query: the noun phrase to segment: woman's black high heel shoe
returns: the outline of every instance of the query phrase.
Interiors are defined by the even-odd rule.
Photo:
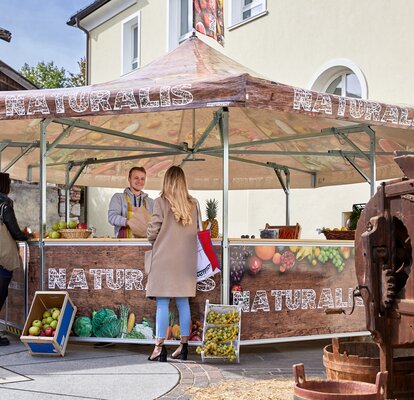
[[[181,352],[177,354],[173,353],[171,356],[171,358],[176,359],[180,359],[184,361],[187,360],[188,352],[188,343],[181,343]]]
[[[165,345],[156,345],[156,347],[161,347],[161,351],[159,355],[153,358],[151,358],[152,353],[148,358],[149,361],[155,361],[166,362],[167,360],[167,349]]]

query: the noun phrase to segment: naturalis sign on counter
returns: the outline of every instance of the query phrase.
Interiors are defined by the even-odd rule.
[[[336,309],[352,308],[353,304],[353,288],[344,289],[338,288],[322,288],[321,290],[309,289],[284,289],[258,290],[254,293],[247,291],[235,291],[232,293],[233,297],[233,305],[242,305],[242,312],[259,312],[257,311],[269,312],[273,311],[278,312],[285,310],[296,311],[322,309]],[[361,298],[355,298],[355,307],[365,307]]]
[[[142,270],[132,268],[128,269],[118,268],[74,268],[69,270],[66,268],[48,268],[48,276],[47,285],[49,290],[104,290],[108,289],[114,291],[124,290],[127,291],[145,291],[144,275]],[[205,292],[214,290],[216,285],[213,279],[207,279],[197,284],[197,290]]]

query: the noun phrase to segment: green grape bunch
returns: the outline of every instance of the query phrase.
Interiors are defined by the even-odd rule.
[[[216,328],[209,328],[205,333],[205,341],[211,341],[216,343],[228,341],[236,339],[239,331],[238,326],[234,324],[226,327]]]
[[[238,323],[240,316],[237,310],[233,310],[225,313],[221,313],[216,311],[209,311],[209,312],[206,319],[208,324],[222,325]]]
[[[342,272],[344,268],[345,264],[344,259],[342,256],[338,247],[322,247],[320,251],[320,255],[318,257],[318,261],[324,264],[328,262],[329,261],[331,261],[334,266],[338,271],[338,272]]]
[[[196,351],[199,355],[203,350],[205,355],[206,356],[221,357],[225,357],[229,359],[229,361],[234,362],[236,359],[236,350],[232,343],[228,344],[225,343],[207,342],[202,346],[197,347]]]

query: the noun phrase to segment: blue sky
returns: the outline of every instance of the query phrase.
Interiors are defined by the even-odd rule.
[[[0,40],[0,60],[19,71],[25,62],[34,67],[40,61],[54,61],[55,65],[74,73],[78,71],[77,61],[85,54],[86,36],[80,29],[65,25],[71,16],[93,2],[93,0],[0,0],[0,27],[12,31],[12,39],[10,43]]]

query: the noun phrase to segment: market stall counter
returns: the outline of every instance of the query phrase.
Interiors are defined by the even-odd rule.
[[[354,241],[335,241],[240,239],[229,239],[231,304],[242,304],[242,322],[241,341],[245,344],[267,341],[282,341],[338,336],[365,335],[365,319],[362,301],[356,297],[354,313],[349,315],[353,302],[352,293],[357,284],[354,267]],[[119,315],[119,306],[126,306],[129,310],[129,317],[134,314],[136,328],[128,332],[119,332],[111,341],[131,340],[138,342],[150,340],[155,323],[155,301],[145,298],[146,277],[144,271],[144,254],[152,246],[146,239],[112,239],[93,238],[89,239],[46,239],[43,243],[33,241],[29,243],[27,261],[27,284],[24,283],[24,275],[16,274],[12,286],[26,287],[28,305],[37,290],[58,291],[68,291],[78,310],[78,316],[92,317],[93,312],[103,308],[112,310]],[[193,324],[191,338],[194,343],[201,341],[205,301],[215,304],[221,303],[223,285],[222,274],[217,274],[212,278],[197,284],[197,296],[190,301]],[[25,311],[23,302],[15,299],[23,294],[10,292],[8,317],[11,324],[21,327]],[[179,339],[179,323],[176,311],[171,311],[167,339]],[[220,260],[221,258],[221,240],[214,240],[213,245]],[[41,277],[40,245],[44,246],[44,271]],[[111,337],[80,337],[76,340],[107,340]]]

